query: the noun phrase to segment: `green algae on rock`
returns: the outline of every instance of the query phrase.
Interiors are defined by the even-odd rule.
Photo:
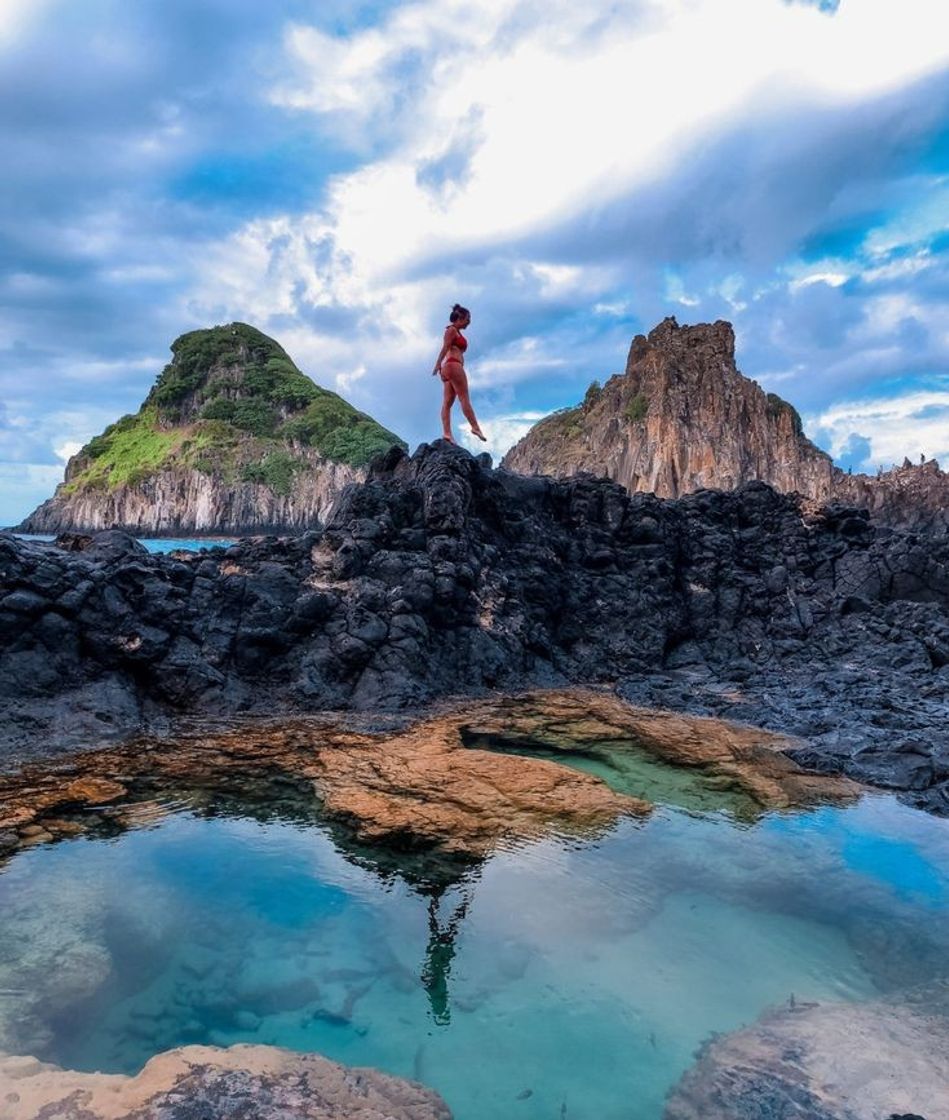
[[[53,496],[21,524],[21,531],[42,533],[123,526],[141,533],[180,531],[230,532],[302,527],[325,515],[342,486],[362,478],[368,461],[403,441],[375,421],[303,374],[277,342],[247,324],[234,323],[182,335],[172,345],[173,359],[163,370],[138,412],[121,418],[87,443],[68,463],[65,480]]]

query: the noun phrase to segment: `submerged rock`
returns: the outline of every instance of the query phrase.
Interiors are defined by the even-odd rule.
[[[0,1057],[0,1117],[4,1120],[34,1120],[41,1115],[66,1120],[286,1120],[353,1120],[451,1120],[451,1113],[437,1093],[416,1083],[366,1068],[351,1068],[313,1054],[298,1054],[268,1046],[236,1045],[227,1049],[194,1045],[162,1053],[150,1060],[136,1077],[66,1071],[32,1058]]]
[[[891,1001],[845,1004],[801,1004],[767,1012],[751,1027],[711,1040],[670,1095],[663,1120],[751,1120],[876,1120],[909,1114],[932,1120],[949,1120],[949,1002],[925,998],[918,1004]]]

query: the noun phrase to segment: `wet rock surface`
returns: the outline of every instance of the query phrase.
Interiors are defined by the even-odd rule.
[[[36,1120],[39,1116],[64,1120],[279,1120],[289,1117],[312,1120],[450,1120],[452,1114],[437,1093],[418,1084],[370,1069],[350,1068],[312,1054],[298,1054],[268,1046],[237,1045],[227,1049],[192,1045],[153,1057],[136,1077],[72,1072],[29,1058],[0,1056],[0,1119],[5,1120]]]
[[[534,837],[550,832],[594,836],[625,815],[644,816],[653,808],[647,800],[613,791],[597,777],[543,758],[515,757],[471,744],[498,736],[537,748],[612,749],[634,746],[673,766],[694,769],[715,779],[723,793],[737,790],[762,809],[854,800],[860,788],[846,779],[807,773],[780,751],[790,744],[781,736],[716,720],[638,710],[608,694],[577,690],[460,703],[411,725],[384,732],[359,730],[342,719],[251,721],[236,729],[196,728],[172,741],[142,739],[126,748],[85,752],[51,767],[41,762],[0,778],[0,834],[10,837],[8,852],[106,826],[116,831],[149,823],[162,808],[152,797],[176,789],[226,790],[228,780],[238,780],[247,799],[255,783],[293,782],[300,804],[346,826],[347,842],[480,860],[503,840]]]
[[[900,1120],[910,1115],[932,1120],[949,1120],[949,1007],[944,988],[894,1002],[886,1001],[854,1004],[802,1004],[769,1011],[749,1028],[711,1040],[670,1096],[663,1120],[770,1120],[799,1117],[809,1120]]]
[[[758,482],[729,493],[700,491],[672,502],[626,492],[611,482],[584,476],[561,480],[518,477],[441,443],[378,460],[366,483],[348,490],[327,529],[288,539],[247,540],[229,548],[176,557],[153,556],[119,531],[100,533],[78,553],[0,535],[0,692],[4,766],[147,729],[160,732],[181,714],[301,713],[331,709],[410,710],[443,696],[573,683],[614,683],[632,701],[729,715],[801,736],[800,760],[900,791],[916,805],[949,813],[949,541],[876,529],[860,511],[838,507],[814,511]]]

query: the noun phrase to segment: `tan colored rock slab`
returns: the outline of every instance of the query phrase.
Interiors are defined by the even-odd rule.
[[[129,828],[162,814],[160,806],[121,802],[130,784],[145,777],[170,784],[210,783],[234,774],[248,780],[281,772],[310,780],[327,814],[349,825],[360,840],[409,848],[431,848],[480,858],[503,838],[533,836],[548,832],[591,833],[609,826],[621,815],[647,815],[651,804],[613,791],[597,777],[552,761],[465,747],[465,735],[492,736],[550,747],[633,744],[676,766],[697,768],[746,794],[765,809],[855,798],[860,787],[846,779],[809,774],[780,752],[792,741],[770,732],[714,720],[630,707],[611,693],[577,689],[449,703],[405,730],[377,734],[352,729],[344,716],[252,722],[222,730],[193,729],[174,740],[142,740],[127,747],[85,753],[49,773],[37,765],[0,779],[0,828],[15,828],[21,837],[32,826],[64,835],[76,831],[76,822],[62,821],[64,808],[111,803],[113,819]]]
[[[196,1120],[286,1120],[289,1116],[297,1120],[452,1120],[449,1109],[435,1092],[416,1083],[390,1076],[372,1069],[347,1067],[313,1054],[299,1054],[268,1046],[236,1045],[229,1048],[191,1046],[168,1051],[151,1059],[136,1077],[67,1071],[31,1058],[0,1056],[0,1120]]]

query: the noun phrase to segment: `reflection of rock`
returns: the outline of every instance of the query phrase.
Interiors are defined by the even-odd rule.
[[[932,1008],[880,1001],[866,1004],[808,1004],[767,1012],[754,1026],[710,1041],[669,1097],[663,1120],[798,1120],[883,1120],[894,1114],[919,1114],[929,1120],[949,1120],[949,1018]]]
[[[509,739],[560,747],[633,742],[668,763],[702,770],[768,808],[854,797],[858,787],[844,779],[807,773],[780,752],[791,742],[772,733],[707,719],[631,708],[611,694],[575,689],[464,703],[392,734],[360,732],[322,718],[275,723],[256,722],[225,731],[193,730],[173,742],[142,741],[129,748],[91,752],[76,757],[68,774],[70,798],[83,787],[99,798],[120,776],[127,787],[148,782],[151,794],[164,787],[214,789],[239,778],[240,794],[250,798],[256,783],[294,777],[294,795],[301,800],[300,779],[312,784],[327,815],[349,826],[353,840],[407,851],[424,850],[480,858],[505,836],[533,836],[549,831],[584,833],[608,827],[619,815],[648,813],[648,802],[612,791],[598,778],[550,761],[467,748],[473,736],[503,735]],[[37,824],[53,834],[63,814],[63,764],[52,775],[35,766],[0,780],[0,828],[16,828],[20,836]],[[135,793],[106,811],[113,826],[134,826],[141,814],[128,811]]]
[[[31,1058],[0,1058],[0,1116],[5,1120],[35,1120],[39,1115],[71,1120],[191,1120],[227,1117],[232,1120],[276,1120],[291,1116],[298,1120],[443,1120],[450,1120],[451,1112],[436,1093],[417,1084],[368,1069],[349,1068],[315,1055],[303,1055],[264,1046],[238,1045],[228,1049],[194,1046],[166,1052],[150,1060],[137,1077],[78,1073],[43,1064]]]
[[[177,715],[271,716],[340,709],[403,711],[453,694],[561,682],[634,686],[660,672],[687,671],[685,708],[691,679],[716,687],[765,678],[768,692],[783,695],[790,681],[803,680],[793,724],[814,726],[816,757],[855,777],[901,785],[912,802],[947,812],[946,678],[949,668],[949,540],[875,531],[861,511],[836,507],[818,512],[755,481],[731,493],[700,491],[669,503],[584,475],[563,481],[520,478],[439,441],[408,458],[396,450],[374,464],[368,482],[345,491],[327,528],[284,540],[251,541],[180,558],[148,555],[130,536],[108,530],[80,553],[0,534],[0,761],[60,754],[67,747],[165,727]],[[830,673],[837,678],[829,696],[817,683]],[[908,773],[893,757],[915,756]],[[833,729],[841,752],[823,735]]]

